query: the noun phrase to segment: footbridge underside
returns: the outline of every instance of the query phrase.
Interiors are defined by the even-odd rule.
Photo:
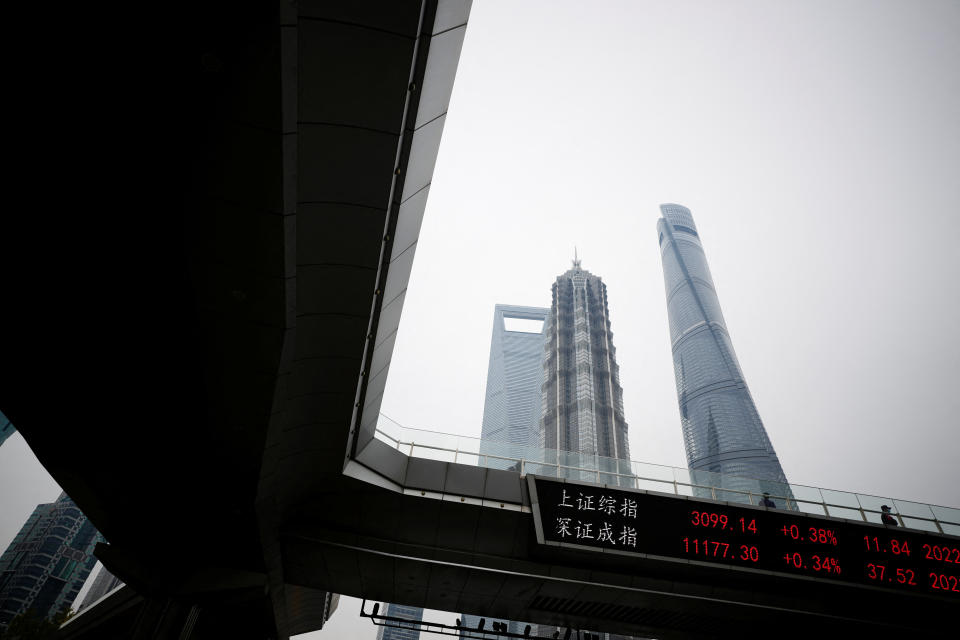
[[[72,637],[94,637],[114,620],[137,618],[138,629],[177,637],[189,626],[197,638],[232,630],[234,637],[285,637],[320,627],[325,592],[502,618],[660,637],[733,636],[761,625],[790,629],[924,627],[940,625],[955,600],[662,558],[630,556],[539,542],[529,481],[516,472],[408,457],[373,437],[470,7],[467,0],[362,3],[270,2],[154,6],[121,49],[112,30],[88,33],[112,64],[91,64],[70,95],[96,97],[95,104],[76,103],[66,149],[98,149],[97,159],[49,167],[53,181],[85,203],[84,212],[52,227],[43,215],[31,216],[4,256],[22,274],[4,286],[2,407],[46,468],[110,541],[97,554],[139,597],[85,614],[67,628]],[[170,602],[193,612],[173,622]]]

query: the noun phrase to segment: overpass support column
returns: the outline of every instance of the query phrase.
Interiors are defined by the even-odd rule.
[[[188,640],[192,636],[194,627],[200,612],[200,607],[177,601],[172,598],[158,598],[147,598],[138,616],[130,635],[131,640]]]

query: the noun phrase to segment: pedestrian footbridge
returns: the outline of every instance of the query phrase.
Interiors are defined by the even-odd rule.
[[[124,9],[122,29],[105,23],[80,30],[85,40],[42,71],[57,88],[68,74],[48,75],[94,48],[105,56],[83,67],[82,84],[58,94],[55,122],[63,144],[43,146],[43,185],[32,192],[38,202],[67,193],[70,213],[52,221],[43,210],[17,216],[25,228],[5,245],[5,263],[21,267],[4,286],[2,407],[46,468],[110,542],[96,551],[106,567],[129,586],[122,597],[78,615],[62,632],[68,637],[284,638],[322,626],[330,593],[513,620],[665,638],[743,636],[758,627],[834,633],[926,631],[956,624],[956,510],[793,485],[773,493],[778,509],[757,506],[755,493],[735,482],[663,467],[571,458],[552,452],[499,456],[381,427],[380,408],[471,4],[468,0],[344,2],[163,3]],[[898,528],[878,524],[878,500],[895,508]],[[59,154],[92,149],[99,154],[68,163]]]

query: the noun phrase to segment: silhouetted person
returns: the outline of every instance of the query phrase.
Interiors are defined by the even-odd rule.
[[[890,507],[886,505],[882,505],[881,508],[882,512],[881,517],[881,521],[886,525],[895,526],[899,526],[899,524],[895,517],[890,513]]]
[[[763,506],[771,508],[776,508],[776,504],[770,497],[768,492],[764,492],[760,504]]]

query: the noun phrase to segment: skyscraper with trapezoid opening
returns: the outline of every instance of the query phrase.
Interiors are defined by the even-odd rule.
[[[506,460],[499,460],[497,456],[529,459],[536,456],[532,449],[540,446],[538,432],[541,410],[541,390],[544,372],[543,366],[545,326],[550,310],[544,308],[497,304],[495,309],[485,396],[480,448],[480,453],[488,456],[485,466],[496,468],[509,468],[512,464]]]

